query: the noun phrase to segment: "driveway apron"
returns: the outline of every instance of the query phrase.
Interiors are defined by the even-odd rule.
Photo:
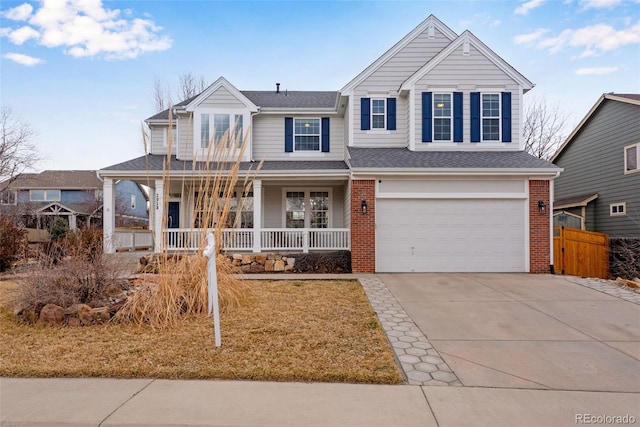
[[[511,274],[415,274],[382,274],[377,276],[383,281],[402,307],[432,344],[464,386],[591,391],[640,392],[640,305],[573,283],[571,277],[547,275]]]

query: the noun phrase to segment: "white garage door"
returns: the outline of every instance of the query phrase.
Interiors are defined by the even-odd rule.
[[[525,272],[525,200],[518,199],[378,199],[376,205],[376,255],[377,271],[382,272]]]

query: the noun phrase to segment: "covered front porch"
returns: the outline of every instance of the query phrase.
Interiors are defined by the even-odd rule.
[[[198,206],[203,192],[200,179],[187,180],[183,177],[148,180],[150,199],[150,230],[119,229],[114,227],[110,199],[113,195],[113,179],[104,177],[105,218],[105,251],[110,252],[150,248],[155,252],[194,252],[203,248],[205,236],[210,231],[214,232],[220,250],[226,251],[254,253],[277,252],[302,252],[342,250],[350,250],[350,207],[348,178],[345,173],[338,177],[297,177],[293,179],[281,176],[255,177],[227,191],[231,198],[225,222],[221,225],[216,217],[206,217]],[[208,198],[219,196],[206,193]]]

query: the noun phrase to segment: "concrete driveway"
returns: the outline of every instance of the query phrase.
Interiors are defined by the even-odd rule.
[[[564,276],[515,274],[380,274],[379,278],[384,282],[406,312],[422,331],[465,386],[587,391],[640,392],[640,306],[574,283]]]

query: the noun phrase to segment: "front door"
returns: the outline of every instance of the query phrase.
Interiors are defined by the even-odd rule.
[[[167,227],[170,228],[179,228],[180,220],[179,221],[180,206],[180,202],[169,202],[168,206]]]

